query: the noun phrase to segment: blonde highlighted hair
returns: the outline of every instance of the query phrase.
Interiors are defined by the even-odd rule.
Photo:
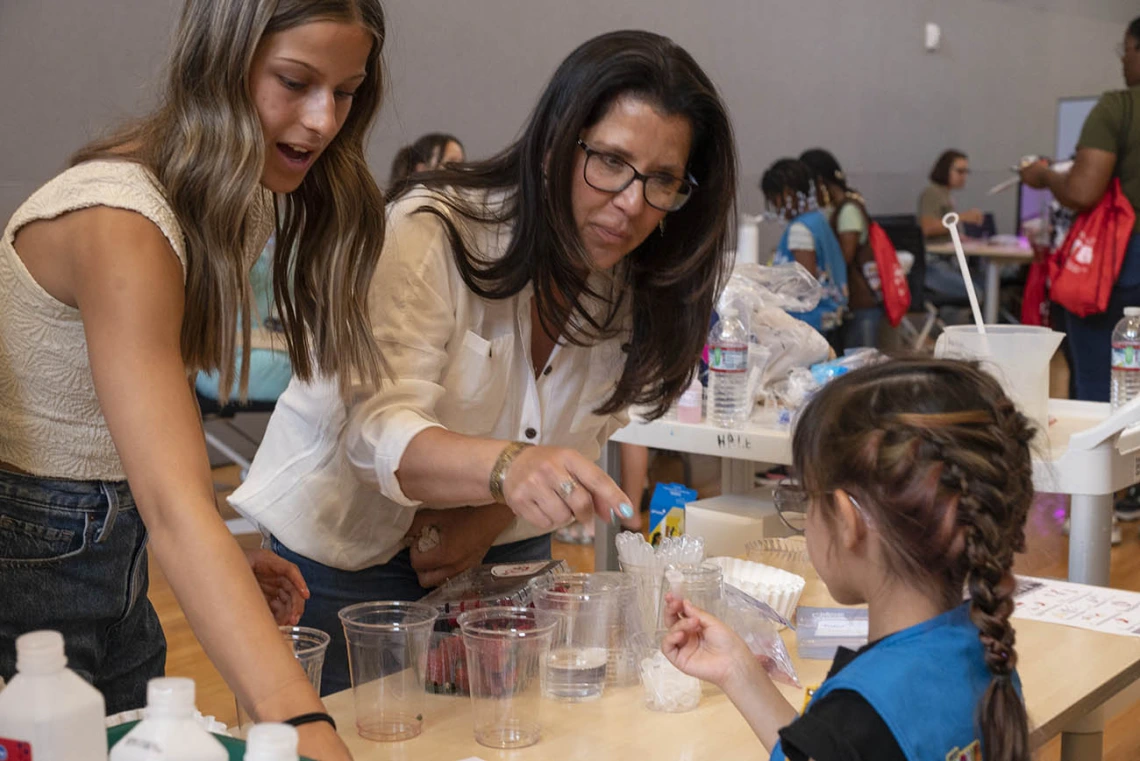
[[[182,12],[160,105],[149,115],[79,150],[70,163],[109,158],[135,161],[153,172],[178,219],[186,242],[187,274],[181,348],[189,370],[219,371],[222,398],[232,386],[241,331],[240,393],[244,397],[248,381],[251,300],[245,242],[262,175],[266,150],[262,128],[251,95],[249,75],[257,46],[265,36],[318,20],[357,23],[374,37],[364,80],[356,92],[345,123],[295,191],[277,197],[277,232],[273,268],[274,298],[284,330],[294,375],[305,381],[320,375],[338,376],[343,390],[356,378],[375,383],[380,378],[381,360],[372,338],[367,305],[369,286],[382,245],[384,230],[383,198],[364,160],[364,141],[382,100],[381,52],[385,33],[384,15],[378,0],[187,0]]]

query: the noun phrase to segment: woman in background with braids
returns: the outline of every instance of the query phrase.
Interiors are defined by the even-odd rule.
[[[821,190],[810,167],[801,160],[785,158],[777,161],[763,173],[760,187],[768,210],[780,215],[789,223],[779,243],[774,260],[775,264],[801,263],[823,288],[823,295],[818,305],[811,311],[791,314],[821,332],[838,351],[842,350],[839,331],[848,304],[848,287],[847,266],[840,243],[832,229]]]
[[[1024,549],[1024,525],[1033,496],[1030,441],[1034,432],[994,380],[971,363],[914,359],[857,370],[828,384],[811,399],[796,427],[793,443],[795,469],[803,483],[780,496],[781,509],[801,504],[809,555],[833,598],[843,604],[868,603],[870,643],[855,653],[840,647],[828,676],[801,717],[781,695],[743,642],[719,621],[685,601],[669,600],[668,611],[674,623],[662,646],[666,656],[682,671],[717,684],[730,697],[775,759],[874,759],[878,761],[982,757],[986,761],[1029,761],[1028,724],[1016,669],[1017,659],[1009,617],[1014,607],[1013,553]],[[964,585],[971,599],[962,603]]]

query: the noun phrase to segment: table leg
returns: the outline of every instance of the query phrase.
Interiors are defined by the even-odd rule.
[[[609,521],[604,521],[600,518],[595,518],[595,571],[620,571],[617,555],[615,540],[616,534],[620,529],[614,527],[613,523]],[[615,443],[607,443],[603,448],[601,464],[606,471],[617,484],[621,482],[621,473],[620,445]]]
[[[985,258],[985,288],[983,312],[985,324],[997,324],[999,320],[1000,294],[1000,272],[1001,266],[997,259]]]
[[[1096,761],[1103,758],[1103,740],[1104,718],[1102,709],[1096,709],[1063,730],[1061,737],[1061,761]]]
[[[1112,518],[1113,512],[1113,494],[1103,495],[1071,495],[1068,579],[1073,582],[1108,587],[1109,581]]]

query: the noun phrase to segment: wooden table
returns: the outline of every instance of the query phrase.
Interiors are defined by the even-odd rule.
[[[1027,263],[1033,259],[1034,254],[1028,244],[1005,245],[993,244],[983,241],[965,239],[963,243],[963,252],[968,257],[976,257],[983,260],[985,271],[983,318],[987,324],[996,324],[999,319],[1000,291],[1000,269],[1003,264],[1016,264]],[[926,252],[946,256],[955,256],[956,252],[951,241],[926,244]]]
[[[402,743],[377,743],[358,736],[351,690],[324,699],[356,761],[456,761],[476,757],[489,761],[617,761],[720,761],[730,759],[766,757],[762,745],[724,694],[705,695],[696,711],[678,714],[652,712],[642,704],[642,687],[611,689],[594,703],[567,704],[544,700],[542,708],[543,735],[537,746],[513,751],[499,751],[478,745],[473,738],[470,698],[428,695],[422,736]],[[1140,678],[1140,638],[1111,635],[1042,622],[1015,621],[1021,674],[1031,722],[1031,745],[1037,748]],[[821,683],[829,667],[829,662],[797,658],[794,633],[788,629],[783,635],[803,685]],[[801,603],[822,604],[829,600],[816,579]],[[781,686],[781,691],[797,708],[803,703],[803,690]],[[1089,759],[1087,752],[1073,758]]]

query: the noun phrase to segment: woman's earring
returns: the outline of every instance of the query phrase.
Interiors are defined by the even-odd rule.
[[[664,237],[666,224],[663,218],[659,223],[658,228],[659,226],[659,232],[662,237]]]

